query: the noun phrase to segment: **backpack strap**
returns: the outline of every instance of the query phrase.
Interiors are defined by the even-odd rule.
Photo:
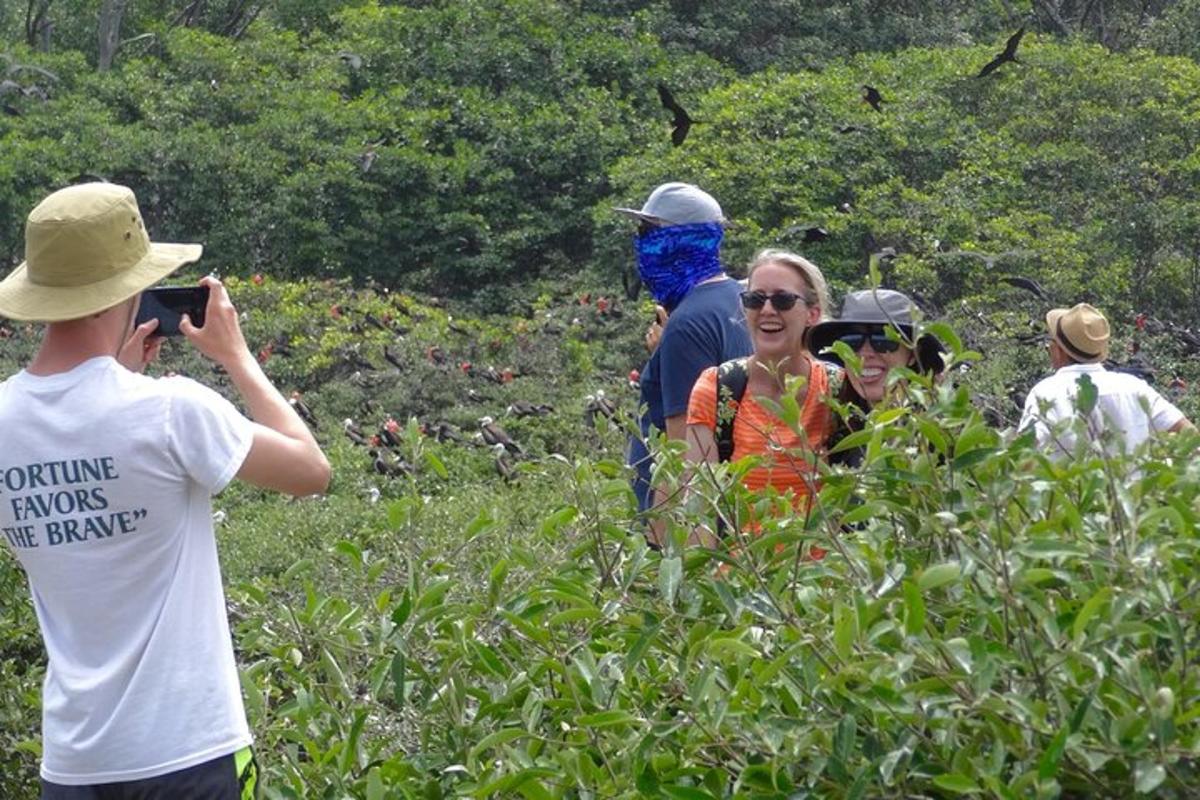
[[[826,397],[829,399],[836,399],[841,391],[844,383],[845,375],[845,370],[842,366],[829,362],[822,361],[821,364],[825,370],[827,378],[827,388]]]
[[[724,362],[718,367],[717,376],[716,407],[716,425],[714,436],[718,449],[718,459],[722,462],[731,461],[734,448],[733,428],[738,406],[745,393],[748,383],[747,356]]]
[[[725,362],[720,365],[717,372],[716,413],[716,425],[714,436],[718,449],[718,460],[722,462],[730,462],[734,450],[733,429],[738,407],[745,393],[748,383],[747,356]],[[845,371],[841,366],[827,362],[820,362],[826,373],[827,381],[826,397],[831,399],[836,398],[841,391],[845,378]]]

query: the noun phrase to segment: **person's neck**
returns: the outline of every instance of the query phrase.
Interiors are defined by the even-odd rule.
[[[88,360],[101,356],[115,356],[118,344],[99,326],[82,321],[74,321],[67,323],[52,323],[47,328],[40,347],[32,360],[26,368],[26,372],[38,376],[46,376],[67,372]]]
[[[698,286],[716,282],[726,280],[728,276],[724,272],[720,272],[715,275],[701,281],[696,284]]]

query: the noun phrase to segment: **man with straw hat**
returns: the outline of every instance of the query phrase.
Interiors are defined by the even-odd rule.
[[[1192,425],[1181,412],[1141,379],[1129,374],[1107,370],[1103,365],[1109,350],[1110,326],[1103,314],[1089,304],[1081,303],[1069,309],[1053,309],[1046,314],[1046,322],[1050,336],[1049,356],[1056,373],[1035,385],[1026,399],[1020,429],[1034,426],[1039,444],[1061,455],[1074,453],[1076,435],[1064,421],[1075,418],[1081,384],[1088,382],[1097,389],[1095,406],[1085,421],[1090,438],[1115,441],[1116,449],[1105,449],[1109,453],[1130,452],[1156,432],[1176,432]]]
[[[201,255],[201,245],[151,243],[132,191],[117,185],[93,182],[53,192],[30,213],[26,226],[26,259],[0,285],[0,317],[46,323],[40,348],[26,368],[0,385],[0,530],[27,575],[48,658],[43,691],[42,798],[70,800],[85,798],[238,798],[253,772],[248,731],[228,626],[214,538],[210,497],[236,476],[258,486],[302,496],[325,490],[329,464],[307,428],[258,367],[241,334],[237,312],[220,282],[209,276],[205,324],[198,329],[185,318],[180,329],[194,347],[226,369],[253,421],[218,394],[184,377],[153,379],[139,373],[158,354],[157,319],[132,329],[142,291]]]

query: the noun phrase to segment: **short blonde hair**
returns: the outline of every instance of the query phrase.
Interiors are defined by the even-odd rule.
[[[799,274],[809,290],[806,301],[809,305],[818,307],[821,321],[827,319],[830,301],[826,281],[821,271],[816,265],[799,255],[789,251],[768,248],[758,252],[748,267],[747,276],[748,282],[757,268],[769,263],[780,263],[793,269]]]

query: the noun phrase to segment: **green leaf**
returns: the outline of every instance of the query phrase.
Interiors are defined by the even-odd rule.
[[[904,604],[905,610],[904,628],[906,634],[912,636],[918,635],[924,631],[926,618],[926,608],[920,587],[911,580],[904,580],[903,585]]]
[[[838,601],[834,607],[834,636],[835,650],[840,658],[844,660],[849,658],[858,634],[857,625],[858,621],[857,614],[854,609],[850,608]]]
[[[424,453],[426,462],[438,477],[444,480],[449,479],[449,474],[443,462],[439,459],[437,455],[428,450]]]
[[[395,625],[400,626],[404,624],[410,616],[412,609],[412,605],[411,596],[407,589],[405,590],[398,604],[392,613],[391,617],[392,621]]]
[[[718,800],[715,796],[708,792],[694,787],[678,786],[659,786],[660,791],[668,797],[678,800]]]
[[[956,470],[965,470],[977,465],[998,452],[998,448],[985,447],[981,447],[969,451],[961,455],[955,457],[952,462],[952,467]]]
[[[1078,390],[1075,401],[1076,409],[1084,416],[1090,415],[1094,410],[1098,401],[1098,389],[1091,379],[1087,374],[1081,374],[1077,380]]]
[[[468,757],[468,762],[476,762],[480,756],[490,750],[521,738],[529,736],[528,732],[522,728],[505,728],[487,735],[476,744],[470,751]]]
[[[1072,626],[1072,636],[1076,639],[1080,638],[1089,623],[1110,599],[1112,595],[1112,588],[1107,586],[1100,589],[1089,598],[1076,616]]]
[[[363,557],[361,548],[354,543],[346,540],[343,540],[336,543],[334,547],[334,551],[347,556],[353,565],[361,568],[363,564]]]
[[[1072,733],[1076,732],[1080,729],[1087,714],[1090,709],[1095,697],[1095,688],[1080,700],[1073,712],[1069,724],[1069,728]]]
[[[842,438],[830,451],[830,453],[836,453],[860,447],[865,445],[871,441],[875,434],[874,430],[867,429],[853,432]]]
[[[239,669],[238,672],[247,710],[252,724],[265,712],[265,699],[254,678],[246,669]]]
[[[754,646],[739,639],[728,637],[710,639],[706,649],[709,654],[718,658],[726,655],[745,656],[752,658],[758,658],[761,654]]]
[[[490,604],[494,606],[498,601],[504,582],[509,570],[509,561],[502,557],[491,569],[489,575],[488,598]]]
[[[645,627],[634,644],[625,655],[625,669],[628,670],[636,666],[641,660],[647,650],[658,634],[659,628],[659,624],[652,624]]]
[[[937,787],[956,794],[974,794],[980,792],[981,790],[977,783],[967,776],[959,773],[946,773],[933,778],[933,782]]]
[[[578,509],[573,506],[566,506],[559,509],[544,519],[539,530],[545,538],[551,538],[557,536],[562,529],[576,519],[578,515]]]
[[[849,761],[856,749],[857,719],[853,714],[845,714],[836,727],[832,745],[833,755],[845,766]]]
[[[615,709],[581,716],[577,718],[576,723],[582,727],[597,728],[636,723],[639,719],[623,709]]]
[[[1039,781],[1048,782],[1056,777],[1061,759],[1065,750],[1067,739],[1070,733],[1069,727],[1064,727],[1053,737],[1039,761],[1038,766]]]
[[[281,580],[285,585],[298,575],[309,572],[313,568],[314,564],[313,560],[309,558],[303,558],[293,563],[284,573]]]
[[[923,326],[925,333],[933,335],[945,345],[953,353],[960,353],[963,349],[963,344],[956,332],[950,325],[942,322],[932,322]]]
[[[403,653],[397,652],[393,657],[390,668],[390,672],[393,688],[393,700],[399,706],[403,706],[405,699],[406,661]]]
[[[667,605],[673,605],[678,588],[682,579],[682,559],[677,555],[661,559],[659,577],[659,589]]]
[[[428,587],[419,597],[415,606],[416,611],[420,611],[440,604],[444,597],[451,587],[452,583],[449,579],[441,578],[434,581]]]
[[[906,747],[889,752],[881,761],[879,767],[880,774],[885,786],[892,786],[894,782],[894,773],[901,760],[911,753]]]
[[[367,779],[366,800],[384,800],[385,796],[385,790],[379,767],[372,767],[368,773]]]
[[[354,769],[363,767],[363,755],[361,745],[361,736],[368,714],[364,709],[355,712],[354,718],[340,758],[340,768],[343,774],[348,774]]]
[[[924,591],[928,591],[958,580],[961,574],[961,565],[957,560],[931,566],[925,569],[918,578],[918,585]]]
[[[1159,764],[1152,764],[1145,762],[1139,762],[1135,770],[1135,791],[1140,794],[1149,794],[1154,791],[1162,784],[1166,777],[1165,768]]]

